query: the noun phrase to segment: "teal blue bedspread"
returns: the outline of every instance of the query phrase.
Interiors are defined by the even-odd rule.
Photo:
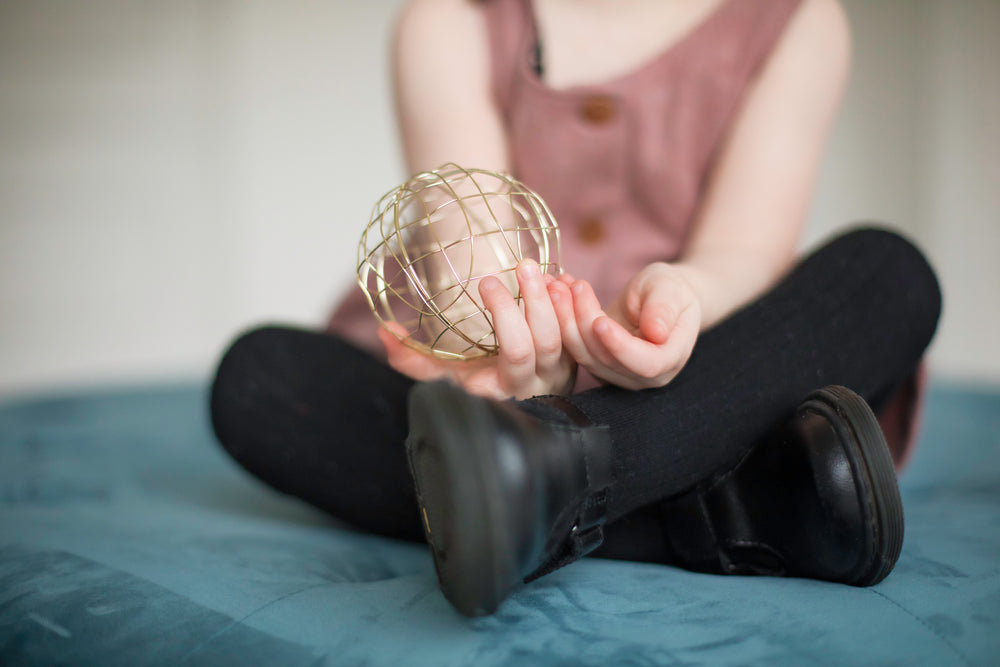
[[[431,558],[424,547],[361,534],[294,500],[279,495],[250,479],[214,445],[206,420],[204,387],[188,386],[93,392],[0,404],[0,664],[469,665],[877,664],[1000,665],[1000,394],[939,385],[932,388],[920,449],[902,481],[908,533],[897,569],[885,582],[869,590],[805,580],[700,575],[662,566],[586,559],[520,590],[493,617],[471,620],[456,615],[437,591]]]

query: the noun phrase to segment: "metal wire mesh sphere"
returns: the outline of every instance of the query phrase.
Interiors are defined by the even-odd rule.
[[[378,200],[358,247],[358,279],[379,322],[399,325],[386,327],[410,346],[444,359],[470,359],[497,353],[497,341],[490,317],[479,296],[478,281],[487,276],[498,276],[520,303],[521,298],[513,270],[524,257],[536,260],[544,273],[558,274],[558,228],[549,210],[539,196],[507,174],[446,164],[436,170],[420,173]]]

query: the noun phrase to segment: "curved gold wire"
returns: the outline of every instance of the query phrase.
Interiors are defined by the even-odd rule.
[[[559,274],[559,237],[557,224],[546,204],[537,194],[506,173],[464,168],[450,162],[434,170],[416,174],[410,180],[385,194],[375,205],[358,247],[357,279],[374,314],[381,324],[396,322],[408,332],[405,337],[392,330],[406,345],[444,359],[471,359],[497,353],[497,342],[492,323],[478,297],[477,282],[490,275],[502,279],[520,304],[521,298],[513,272],[518,262],[529,257],[537,261],[543,273]]]

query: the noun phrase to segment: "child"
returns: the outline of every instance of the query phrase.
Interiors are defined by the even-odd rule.
[[[332,318],[330,334],[266,327],[239,338],[221,361],[212,395],[213,422],[220,441],[242,465],[272,485],[375,533],[429,541],[444,595],[465,615],[491,613],[520,581],[541,576],[596,549],[598,555],[668,563],[706,572],[808,576],[859,585],[877,584],[893,568],[903,540],[902,512],[889,450],[871,409],[881,413],[908,386],[937,325],[941,296],[933,273],[918,250],[894,233],[870,229],[846,233],[797,263],[794,256],[822,151],[846,80],[850,39],[836,0],[413,0],[400,18],[395,41],[395,86],[406,159],[413,172],[449,163],[511,172],[546,199],[561,227],[563,278],[547,282],[529,260],[517,267],[524,312],[498,282],[484,279],[479,290],[497,329],[500,353],[485,370],[423,356],[377,328],[360,293],[347,298]],[[578,393],[566,395],[579,368]]]

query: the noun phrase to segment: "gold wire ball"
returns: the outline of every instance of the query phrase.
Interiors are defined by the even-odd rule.
[[[505,173],[463,168],[450,162],[435,170],[420,173],[382,197],[376,205],[358,246],[358,280],[378,321],[407,345],[442,359],[472,359],[497,353],[497,341],[491,320],[479,297],[478,282],[486,276],[497,276],[521,304],[514,268],[524,258],[537,260],[542,272],[558,275],[559,238],[557,224],[540,196]]]

